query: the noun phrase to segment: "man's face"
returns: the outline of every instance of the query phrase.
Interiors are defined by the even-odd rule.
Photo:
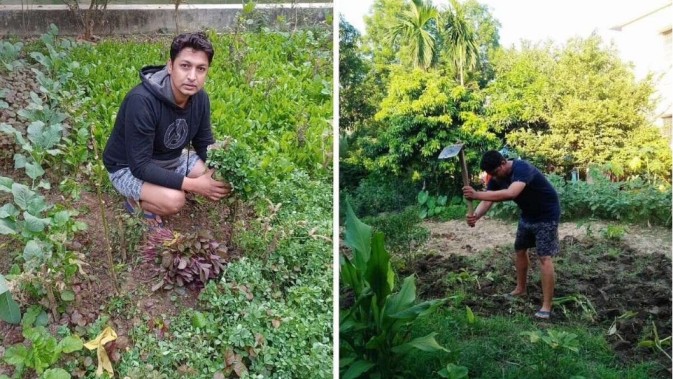
[[[492,170],[486,173],[489,175],[498,179],[503,179],[507,177],[506,162],[503,161],[499,166]]]
[[[195,50],[191,48],[184,48],[173,60],[168,62],[168,72],[170,75],[172,88],[176,101],[179,105],[187,100],[191,96],[195,94],[203,88],[209,67],[208,58],[205,52]]]

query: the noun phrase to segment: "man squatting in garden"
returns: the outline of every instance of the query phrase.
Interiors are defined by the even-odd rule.
[[[231,185],[212,179],[214,170],[206,168],[207,147],[214,142],[210,122],[210,104],[208,95],[203,89],[214,52],[212,45],[203,32],[180,34],[173,39],[170,49],[170,58],[165,66],[148,66],[141,69],[140,76],[141,82],[128,93],[120,106],[114,127],[103,154],[103,160],[113,186],[126,198],[124,206],[131,213],[141,207],[150,226],[163,226],[161,216],[176,214],[185,204],[187,192],[199,194],[215,202],[231,193]],[[190,141],[195,153],[190,154],[189,145]],[[187,153],[182,152],[187,146]]]
[[[551,184],[539,170],[528,162],[523,160],[508,161],[497,151],[488,151],[483,155],[480,166],[491,178],[488,182],[486,191],[477,191],[469,186],[462,187],[465,198],[481,201],[472,216],[467,216],[467,225],[474,226],[477,220],[484,216],[495,202],[513,200],[521,210],[515,241],[516,288],[509,294],[513,296],[522,296],[526,294],[527,275],[529,263],[527,249],[535,247],[540,263],[543,298],[542,305],[539,311],[535,313],[535,317],[547,319],[550,317],[554,287],[554,267],[552,259],[559,252],[558,225],[560,218],[560,205],[557,193]]]

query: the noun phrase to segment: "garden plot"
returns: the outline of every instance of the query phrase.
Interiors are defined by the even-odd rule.
[[[556,271],[555,303],[551,322],[540,322],[540,328],[551,328],[555,325],[573,325],[602,330],[615,353],[625,364],[649,360],[659,360],[664,367],[670,367],[670,361],[663,353],[653,348],[638,346],[655,340],[655,330],[661,340],[671,335],[671,229],[629,227],[630,231],[619,240],[603,238],[597,230],[589,237],[584,228],[579,234],[565,224],[561,228],[561,252],[555,260]],[[478,316],[533,314],[541,302],[541,292],[537,261],[532,254],[527,297],[513,300],[504,296],[515,287],[515,271],[511,251],[515,225],[493,220],[483,220],[474,228],[469,228],[461,221],[437,224],[428,224],[433,234],[427,246],[442,254],[432,253],[419,256],[402,276],[414,272],[418,277],[419,297],[426,299],[453,297],[453,301],[469,306]],[[664,349],[670,355],[670,345]]]
[[[255,185],[242,187],[232,198],[215,203],[194,196],[179,214],[163,219],[168,230],[186,237],[202,230],[210,234],[207,246],[215,245],[226,271],[204,286],[159,285],[162,276],[154,273],[163,265],[146,259],[148,239],[156,235],[141,216],[126,213],[120,196],[111,190],[99,155],[123,95],[136,84],[139,66],[165,61],[166,37],[103,41],[91,45],[58,38],[56,29],[32,43],[10,43],[16,52],[0,69],[13,65],[12,75],[0,74],[0,148],[0,246],[7,254],[0,255],[0,272],[12,286],[2,286],[5,299],[9,290],[17,304],[6,314],[9,322],[0,321],[0,375],[30,378],[53,374],[59,377],[94,378],[97,367],[96,353],[81,346],[111,328],[118,338],[104,346],[119,377],[202,377],[237,376],[291,377],[298,371],[316,377],[330,377],[332,372],[331,183],[329,119],[331,115],[331,36],[321,30],[286,33],[242,33],[235,36],[210,34],[219,51],[237,54],[234,72],[223,66],[213,71],[210,86],[213,127],[219,141],[230,137],[251,148],[233,160],[255,172]],[[270,95],[271,88],[249,85],[252,77],[266,80],[269,75],[282,89]],[[178,262],[204,245],[193,243]],[[264,138],[281,142],[266,152]],[[260,156],[267,157],[263,171],[254,164]],[[289,111],[288,100],[306,112]],[[235,99],[249,101],[234,107],[227,106]],[[262,109],[254,98],[267,97]],[[250,127],[248,119],[266,120]],[[239,74],[247,68],[247,80]]]
[[[516,231],[517,222],[508,222],[486,217],[477,222],[474,228],[469,227],[464,220],[450,220],[445,222],[425,221],[422,225],[430,231],[430,238],[425,246],[425,250],[439,254],[462,254],[469,255],[498,246],[509,246],[513,248],[514,238]],[[622,241],[627,246],[642,253],[658,252],[664,254],[671,254],[671,228],[659,227],[644,227],[630,224],[625,230]],[[559,224],[559,238],[563,239],[567,237],[580,238],[591,234],[600,235],[605,232],[611,223],[604,221],[592,221],[583,223],[573,222],[564,222]]]

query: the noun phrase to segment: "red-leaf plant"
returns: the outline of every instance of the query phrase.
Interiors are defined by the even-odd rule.
[[[157,276],[161,277],[160,281],[152,287],[153,292],[161,288],[170,289],[175,286],[188,287],[194,289],[202,289],[208,280],[215,279],[220,275],[228,258],[228,254],[226,246],[217,242],[209,231],[201,231],[197,233],[182,234],[165,228],[159,228],[150,234],[142,250],[145,261],[157,264],[155,269]]]

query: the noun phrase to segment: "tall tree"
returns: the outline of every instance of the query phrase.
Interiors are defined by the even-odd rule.
[[[431,32],[431,29],[438,15],[437,9],[431,4],[430,0],[412,0],[408,7],[399,14],[389,33],[389,37],[393,42],[399,39],[402,44],[410,49],[413,66],[426,70],[432,65],[435,51],[435,39]]]
[[[466,18],[463,6],[455,0],[450,0],[450,7],[443,13],[442,28],[442,34],[444,35],[446,47],[449,53],[449,57],[458,73],[461,86],[464,86],[465,70],[472,70],[477,67],[479,60],[479,50],[475,38],[475,34],[470,23]]]
[[[564,173],[574,167],[584,169],[593,164],[610,166],[615,176],[621,179],[637,175],[670,180],[671,151],[661,137],[652,132],[646,116],[652,109],[650,96],[654,90],[652,76],[636,81],[632,67],[621,61],[614,46],[605,45],[599,36],[592,36],[586,39],[571,39],[565,45],[523,46],[522,51],[507,50],[497,63],[497,78],[487,90],[489,124],[504,127],[507,142],[529,159],[535,160],[541,165],[551,164]]]
[[[360,49],[361,34],[340,15],[339,26],[339,84],[340,92],[339,111],[339,130],[352,132],[356,130],[360,124],[374,115],[376,107],[370,102],[372,87],[365,84],[365,80],[370,69],[370,61],[366,59]]]

